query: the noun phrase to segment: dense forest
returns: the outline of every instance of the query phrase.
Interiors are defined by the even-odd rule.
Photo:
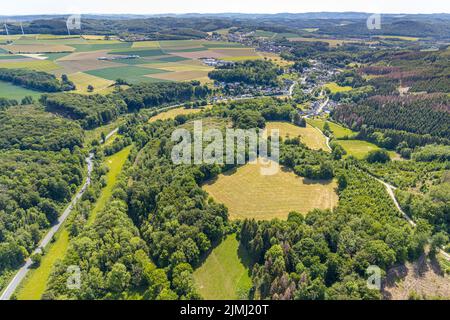
[[[207,97],[211,90],[197,82],[194,81],[190,83],[163,83],[141,84],[135,85],[128,89],[111,94],[106,96],[97,94],[93,95],[86,95],[70,93],[46,94],[41,97],[40,102],[45,105],[47,110],[78,121],[84,129],[91,129],[110,122],[116,119],[120,114],[138,111],[142,108],[155,108],[163,105],[188,102],[194,99],[202,99]]]
[[[20,106],[16,107],[12,107],[4,111],[0,111],[0,126],[2,129],[0,135],[0,149],[15,149],[28,150],[51,151],[58,151],[66,148],[72,150],[77,146],[81,147],[84,135],[80,126],[74,122],[44,111],[43,107],[37,106]]]
[[[265,85],[274,86],[278,84],[277,77],[281,72],[272,62],[261,60],[247,60],[249,61],[239,62],[229,66],[220,67],[210,72],[208,76],[215,81],[229,83],[238,82],[253,85]]]
[[[40,91],[47,92],[70,91],[76,89],[75,85],[70,81],[66,75],[62,76],[61,80],[59,80],[53,75],[45,72],[23,69],[12,69],[0,68],[0,80],[10,82],[16,85],[35,90]]]
[[[84,156],[80,149],[83,137],[83,133],[79,125],[69,121],[45,112],[41,106],[18,106],[9,108],[0,112],[0,176],[0,287],[4,286],[3,277],[22,264],[24,260],[37,245],[44,233],[57,219],[63,208],[71,198],[82,181],[84,173]]]
[[[442,138],[450,139],[450,130],[448,125],[450,122],[450,98],[448,95],[434,94],[426,95],[402,97],[396,96],[374,96],[356,104],[346,105],[339,106],[332,115],[337,120],[356,130],[360,130],[362,125],[371,126],[380,129],[391,129],[405,131],[423,135],[428,134]]]

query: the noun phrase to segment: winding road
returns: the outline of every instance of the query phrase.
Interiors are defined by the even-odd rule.
[[[87,164],[87,174],[86,179],[82,187],[72,199],[70,203],[58,219],[58,222],[51,227],[32,254],[42,253],[44,248],[50,243],[54,235],[57,233],[71,213],[76,204],[86,191],[91,182],[91,176],[94,165],[93,161],[94,155],[93,153],[89,153],[88,157],[84,158]],[[28,257],[25,262],[25,263],[17,272],[8,285],[0,295],[0,300],[9,300],[20,284],[31,269],[33,263],[30,257]],[[114,135],[118,131],[118,127],[110,132],[105,137],[105,141]]]

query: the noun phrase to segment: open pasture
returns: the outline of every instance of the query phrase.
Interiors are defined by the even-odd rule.
[[[277,128],[280,132],[280,137],[284,139],[287,138],[291,138],[300,137],[301,141],[307,146],[312,149],[316,150],[320,150],[329,151],[329,150],[326,144],[326,138],[320,132],[310,125],[307,125],[307,127],[303,128],[287,122],[267,122],[266,124],[265,133],[270,135],[270,131]]]
[[[298,176],[289,169],[281,167],[275,175],[262,175],[260,170],[263,165],[259,164],[247,164],[229,172],[220,175],[217,179],[208,182],[203,185],[204,190],[219,203],[223,203],[229,208],[230,219],[247,219],[268,220],[276,218],[286,219],[290,211],[306,213],[316,208],[321,209],[332,209],[338,203],[338,197],[335,191],[337,184],[333,181],[312,181]]]
[[[235,234],[226,237],[217,247],[213,249],[211,253],[200,267],[196,269],[193,275],[195,283],[200,294],[204,299],[221,300],[247,299],[250,290],[252,286],[249,267],[250,267],[249,258],[244,248],[241,248]]]
[[[318,128],[323,131],[325,123],[328,123],[329,126],[331,131],[336,138],[339,139],[346,137],[350,137],[356,134],[357,133],[336,123],[319,118],[307,118],[307,123]]]
[[[202,111],[204,109],[198,108],[192,109],[188,109],[183,107],[179,107],[179,108],[170,109],[170,110],[163,112],[160,113],[154,116],[149,119],[149,122],[154,122],[158,120],[163,120],[174,119],[176,116],[181,115],[188,115],[198,113]]]

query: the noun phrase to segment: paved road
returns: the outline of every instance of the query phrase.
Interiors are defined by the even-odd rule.
[[[78,192],[72,199],[70,203],[59,218],[57,223],[51,227],[32,254],[38,253],[42,253],[42,249],[47,246],[66,220],[72,211],[74,207],[78,201],[82,196],[90,184],[91,182],[91,176],[93,169],[93,159],[94,155],[93,153],[89,153],[85,160],[87,164],[87,176],[84,184]],[[9,300],[14,292],[30,270],[32,265],[32,262],[30,258],[28,258],[23,266],[19,269],[14,277],[5,289],[0,296],[0,300]],[[118,127],[106,135],[105,140],[107,140],[118,131]]]

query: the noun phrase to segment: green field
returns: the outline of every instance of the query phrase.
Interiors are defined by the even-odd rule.
[[[0,97],[3,97],[9,99],[14,99],[20,102],[20,100],[26,96],[32,96],[37,101],[42,94],[42,92],[31,90],[2,81],[0,81]]]
[[[50,245],[48,251],[42,258],[40,266],[36,269],[31,271],[18,290],[17,296],[18,300],[40,300],[44,292],[54,264],[59,260],[63,259],[67,251],[69,244],[69,233],[64,226],[58,235],[56,241]]]
[[[329,126],[331,131],[336,138],[339,139],[346,137],[350,137],[354,135],[356,132],[330,121],[327,121],[323,119],[313,118],[307,118],[307,123],[318,128],[323,131],[324,126],[325,122],[327,122]]]
[[[166,54],[162,51],[163,50],[157,48],[155,49],[143,49],[129,48],[131,49],[121,50],[114,50],[109,54],[122,55],[138,55],[141,57],[146,57],[161,56]]]
[[[355,157],[358,159],[362,159],[371,151],[380,149],[379,147],[372,143],[360,140],[338,140],[338,142],[344,149],[347,153],[346,156],[350,156],[350,155]]]
[[[130,83],[162,81],[145,76],[147,75],[167,72],[163,70],[132,66],[125,66],[123,67],[113,67],[109,68],[86,71],[86,73],[94,76],[114,81],[120,78]]]
[[[102,50],[106,50],[123,49],[128,48],[133,44],[129,43],[106,43],[104,44],[100,43],[97,43],[93,44],[78,44],[70,45],[76,49],[76,52],[88,52]]]
[[[248,299],[249,291],[253,285],[249,273],[250,262],[245,250],[239,247],[239,243],[235,234],[229,236],[218,246],[214,249],[205,261],[194,273],[194,278],[198,291],[204,299],[213,300],[225,300]]]
[[[324,87],[330,89],[331,93],[345,92],[350,91],[353,89],[352,87],[348,86],[341,86],[334,82],[332,82],[324,85]]]
[[[107,185],[102,189],[100,197],[97,200],[95,206],[89,216],[87,221],[87,225],[91,225],[95,220],[98,213],[104,209],[112,195],[112,192],[118,176],[119,176],[131,150],[132,146],[128,146],[114,155],[105,158],[105,163],[109,169],[108,174],[107,172],[106,177]]]

